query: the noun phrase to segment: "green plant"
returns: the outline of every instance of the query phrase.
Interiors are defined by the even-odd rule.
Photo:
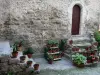
[[[12,47],[13,48],[13,52],[16,52],[17,50],[17,44],[15,42]]]
[[[50,55],[48,55],[48,59],[51,60],[53,60],[53,57]]]
[[[57,44],[58,45],[59,44],[58,40],[48,40],[48,44]]]
[[[9,75],[13,75],[14,73],[10,71],[6,74]]]
[[[59,45],[60,50],[63,51],[64,51],[64,47],[67,42],[67,39],[61,39],[61,41]]]
[[[23,45],[23,41],[18,41],[20,42],[17,41],[13,44],[12,49],[13,47],[13,52],[14,52],[18,51],[18,47],[21,47]]]
[[[24,55],[29,54],[33,54],[34,52],[33,48],[32,47],[28,47],[27,50],[23,51],[23,53]]]
[[[22,41],[19,41],[18,45],[20,48],[23,44],[24,46],[24,40],[20,40]]]
[[[74,55],[72,55],[72,58],[73,62],[77,64],[78,65],[87,63],[86,62],[86,57],[81,54],[77,53]]]
[[[100,43],[100,32],[99,31],[95,31],[97,32],[94,32],[94,37],[97,42]]]

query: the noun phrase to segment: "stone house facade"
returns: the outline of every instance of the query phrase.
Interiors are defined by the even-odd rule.
[[[85,36],[89,33],[93,32],[99,28],[100,20],[100,0],[0,0],[0,40],[8,40],[12,43],[15,41],[21,39],[19,40],[23,39],[26,41],[26,45],[28,45],[32,46],[37,54],[43,53],[43,47],[48,39],[61,39],[68,38],[76,36]],[[72,19],[73,17],[73,8],[76,4],[79,7],[80,11],[80,17],[79,26],[79,30],[77,35],[72,35],[72,23],[74,23]]]

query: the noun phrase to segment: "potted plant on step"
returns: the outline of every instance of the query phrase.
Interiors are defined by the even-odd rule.
[[[86,57],[81,54],[77,53],[74,55],[72,55],[72,60],[75,66],[80,67],[84,67],[84,65],[86,62]]]
[[[28,62],[27,60],[27,65],[29,68],[32,64],[32,61],[30,60]]]
[[[32,47],[28,47],[30,48],[26,48],[28,49],[24,51],[23,54],[28,56],[28,58],[31,58],[33,53],[33,48]]]
[[[18,51],[21,51],[22,49],[22,48],[24,41],[20,41],[19,43],[18,41],[17,48],[18,46]]]
[[[53,57],[50,55],[48,55],[48,63],[51,64],[52,64],[53,60]]]
[[[35,64],[34,67],[34,69],[35,71],[39,69],[39,64]]]
[[[13,46],[12,58],[17,58],[18,54],[17,47],[15,43]]]
[[[25,62],[26,57],[24,56],[20,56],[20,62],[23,63]]]

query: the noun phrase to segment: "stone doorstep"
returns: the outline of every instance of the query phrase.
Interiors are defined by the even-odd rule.
[[[73,44],[73,46],[80,47],[84,47],[91,46],[91,43],[82,43],[80,44]]]

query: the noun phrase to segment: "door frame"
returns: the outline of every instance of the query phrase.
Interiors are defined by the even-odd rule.
[[[79,35],[79,32],[80,32],[80,18],[81,18],[81,9],[79,5],[75,5],[73,6],[73,11],[72,11],[72,28],[71,28],[71,35]],[[78,21],[77,24],[74,24],[74,22],[76,21],[75,19],[78,19],[77,21]],[[75,15],[77,15],[78,18],[75,18]],[[76,14],[76,12],[80,14]],[[76,29],[75,29],[76,26]],[[78,9],[76,10],[76,9]],[[77,11],[77,10],[79,10]],[[74,32],[75,31],[75,32]]]
[[[75,1],[77,2],[72,2],[68,9],[68,13],[69,23],[71,25],[68,25],[68,29],[71,31],[69,31],[71,36],[80,36],[85,34],[85,31],[87,31],[85,27],[85,21],[87,12],[84,4],[83,4],[79,1]],[[71,35],[72,23],[72,19],[73,7],[76,5],[80,6],[81,11],[80,14],[80,22],[79,35]],[[85,30],[84,31],[84,29],[85,29]]]

